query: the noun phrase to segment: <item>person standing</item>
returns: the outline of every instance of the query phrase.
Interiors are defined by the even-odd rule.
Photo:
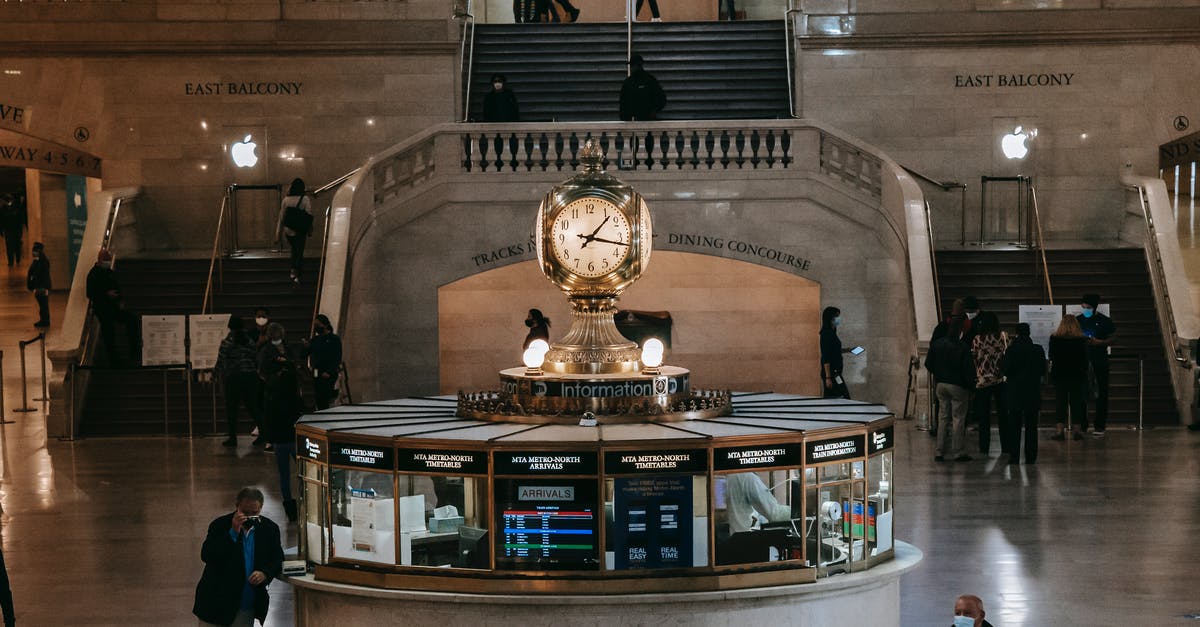
[[[842,346],[841,341],[837,334],[837,329],[840,325],[840,309],[831,306],[825,308],[822,312],[822,325],[819,333],[820,355],[823,398],[850,398],[848,390],[842,375],[843,369],[843,354],[847,352]]]
[[[86,293],[91,303],[92,310],[99,322],[102,337],[110,366],[115,367],[121,363],[117,355],[115,343],[115,325],[119,323],[124,327],[129,338],[130,359],[134,363],[139,362],[140,342],[140,334],[137,316],[124,308],[120,284],[113,268],[113,256],[109,250],[101,249],[98,254],[96,263],[88,275],[86,281]]]
[[[0,609],[3,615],[4,627],[15,627],[15,612],[13,598],[10,583],[5,564],[2,550],[0,550]]]
[[[231,316],[227,325],[229,332],[222,341],[219,348],[216,370],[220,374],[225,403],[228,431],[228,436],[223,445],[229,447],[237,446],[237,429],[239,405],[243,405],[251,416],[257,430],[262,430],[262,415],[261,384],[257,375],[256,350],[254,341],[245,330],[244,320],[237,316]],[[260,438],[255,443],[261,445],[264,441]]]
[[[645,70],[643,57],[637,53],[630,57],[629,64],[632,71],[622,84],[619,101],[619,109],[620,119],[624,121],[652,121],[657,119],[657,114],[666,107],[666,95],[656,78]],[[652,0],[652,10],[654,5]]]
[[[235,500],[235,511],[217,518],[209,524],[201,552],[204,570],[196,589],[193,611],[203,625],[213,625],[253,627],[255,620],[265,623],[269,605],[268,585],[282,573],[283,554],[279,526],[261,513],[264,497],[259,489],[247,487],[239,491]]]
[[[971,341],[975,370],[975,387],[973,408],[978,430],[979,452],[986,458],[990,451],[992,406],[994,401],[997,414],[997,423],[1001,425],[1007,414],[1007,399],[1005,395],[1005,385],[1000,368],[1000,361],[1008,347],[1009,337],[1000,330],[997,316],[991,312],[982,312],[974,321],[976,335]],[[1001,438],[1001,453],[1009,453],[1005,441]]]
[[[1087,351],[1087,339],[1083,334],[1076,317],[1068,315],[1063,318],[1054,333],[1050,336],[1049,345],[1050,373],[1055,387],[1057,424],[1056,432],[1050,439],[1057,440],[1065,440],[1064,423],[1073,422],[1074,430],[1071,437],[1076,440],[1082,439],[1082,432],[1087,426],[1086,404],[1088,356]]]
[[[15,197],[10,194],[4,194],[0,199],[0,228],[3,232],[5,243],[8,266],[20,265],[22,259],[23,235],[27,227],[27,217],[25,212],[17,202]]]
[[[520,117],[517,99],[513,91],[508,86],[505,74],[492,74],[491,80],[492,90],[485,95],[483,105],[483,121],[487,123],[518,122]]]
[[[965,448],[965,421],[971,389],[974,385],[975,369],[970,349],[963,340],[963,323],[959,320],[952,320],[948,326],[946,335],[938,339],[931,345],[924,365],[936,381],[936,393],[940,409],[936,461],[941,462],[951,457],[956,461],[969,461],[973,458],[967,454]]]
[[[544,316],[539,309],[534,308],[529,310],[528,315],[524,323],[529,329],[523,343],[523,349],[528,349],[531,343],[535,340],[540,339],[549,343],[549,329],[551,325],[550,319]]]
[[[308,342],[309,364],[314,374],[314,391],[316,410],[328,409],[337,395],[336,386],[342,360],[342,344],[339,336],[335,334],[329,318],[323,314],[318,314],[313,329],[315,334]]]
[[[1016,330],[1016,336],[1007,348],[1001,361],[1000,368],[1005,380],[1008,414],[1001,417],[1000,430],[1002,449],[1008,452],[1008,463],[1016,463],[1020,458],[1022,429],[1024,429],[1024,459],[1026,464],[1036,463],[1038,448],[1037,428],[1041,401],[1042,379],[1046,370],[1046,360],[1042,346],[1033,342],[1030,336],[1031,332],[1029,323],[1018,323]]]
[[[257,360],[259,377],[263,382],[264,408],[262,433],[268,443],[267,450],[274,451],[278,470],[281,494],[289,521],[296,520],[296,504],[291,492],[291,459],[294,455],[295,432],[294,423],[303,413],[303,401],[300,394],[299,374],[297,364],[285,341],[285,331],[279,323],[270,323],[267,329],[268,344],[260,349]]]
[[[32,247],[32,254],[33,260],[27,272],[27,289],[33,293],[38,306],[39,316],[34,326],[38,328],[46,328],[50,326],[49,294],[52,287],[49,261],[45,255],[43,242],[35,242]]]
[[[1083,335],[1087,338],[1087,348],[1088,360],[1095,378],[1095,408],[1093,438],[1103,438],[1105,434],[1109,401],[1109,376],[1110,372],[1109,349],[1114,340],[1116,329],[1111,319],[1097,310],[1101,297],[1095,293],[1087,293],[1082,296],[1082,312],[1076,317]]]
[[[651,22],[661,22],[661,14],[658,5],[657,0],[649,0],[651,14],[652,16]],[[639,14],[644,4],[644,0],[637,0],[633,18],[633,21],[637,21],[637,14]]]
[[[300,282],[305,244],[312,231],[313,219],[304,181],[296,177],[290,185],[287,196],[282,200],[277,227],[277,238],[282,242],[286,238],[290,248],[290,277],[294,284]]]

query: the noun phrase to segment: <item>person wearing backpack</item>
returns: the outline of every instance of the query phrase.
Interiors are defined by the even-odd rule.
[[[291,270],[290,275],[293,282],[298,284],[300,280],[305,242],[312,232],[313,218],[309,200],[305,194],[305,182],[297,177],[291,183],[287,196],[283,199],[277,227],[277,238],[282,242],[285,237],[290,247]]]

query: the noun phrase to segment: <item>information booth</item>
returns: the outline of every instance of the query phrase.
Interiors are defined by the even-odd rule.
[[[419,590],[571,593],[710,590],[816,581],[822,577],[868,569],[893,557],[892,478],[893,417],[883,405],[778,394],[733,394],[731,411],[721,416],[589,426],[481,420],[457,416],[455,397],[418,398],[340,407],[306,416],[296,425],[303,498],[301,548],[318,581]]]

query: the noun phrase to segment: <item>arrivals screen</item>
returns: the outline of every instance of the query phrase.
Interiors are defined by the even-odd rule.
[[[495,487],[497,524],[496,569],[545,570],[593,570],[599,568],[597,501],[597,487],[594,480],[568,480],[531,477],[518,479],[497,479]]]

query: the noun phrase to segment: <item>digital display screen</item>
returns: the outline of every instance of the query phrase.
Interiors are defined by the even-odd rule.
[[[503,530],[496,544],[496,568],[530,570],[593,570],[599,567],[597,499],[598,491],[594,480],[565,480],[532,477],[519,479],[498,479],[495,484],[497,528]]]

